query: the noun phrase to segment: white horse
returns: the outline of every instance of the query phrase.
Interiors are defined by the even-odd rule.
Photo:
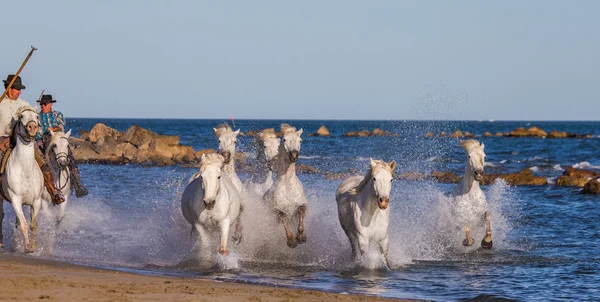
[[[71,184],[68,153],[70,144],[68,140],[72,131],[70,130],[66,133],[59,131],[55,132],[50,130],[51,137],[45,152],[45,157],[48,161],[50,165],[56,189],[61,191],[61,192],[64,197],[64,202],[58,205],[59,209],[59,213],[56,221],[57,225],[61,222],[64,217],[65,211],[71,191]],[[47,190],[44,190],[42,196],[43,201],[44,200],[48,202],[45,204],[52,204],[51,197]]]
[[[470,247],[473,243],[470,226],[485,227],[486,234],[480,243],[483,249],[491,249],[493,245],[492,239],[491,222],[491,213],[486,211],[487,205],[486,197],[480,186],[479,182],[483,180],[485,159],[484,144],[472,139],[460,142],[468,157],[465,173],[460,184],[456,186],[452,193],[455,204],[454,212],[458,222],[464,225],[463,231],[466,237],[462,244]]]
[[[388,164],[383,161],[370,159],[370,168],[365,176],[352,176],[343,181],[336,191],[336,198],[340,223],[351,244],[353,258],[357,261],[357,249],[362,257],[371,243],[378,243],[385,260],[385,264],[390,267],[387,259],[388,251],[388,230],[390,214],[389,201],[393,171],[396,165],[395,160]]]
[[[228,175],[231,180],[242,196],[244,196],[244,187],[235,170],[235,161],[236,145],[237,137],[240,131],[239,128],[237,131],[233,131],[229,125],[225,124],[221,124],[216,127],[218,128],[213,128],[215,135],[219,142],[218,152],[224,157],[225,163],[222,169],[225,174]]]
[[[257,165],[253,174],[246,182],[246,188],[249,193],[262,197],[267,190],[273,185],[273,162],[279,151],[280,141],[273,132],[262,131],[258,136],[256,141],[257,143]]]
[[[263,198],[275,211],[280,222],[283,223],[287,239],[287,245],[293,249],[299,244],[305,243],[307,239],[304,230],[304,219],[307,209],[307,200],[302,183],[298,178],[296,174],[295,163],[297,162],[300,150],[302,129],[296,131],[296,128],[292,127],[287,124],[282,124],[281,129],[283,137],[283,144],[280,144],[278,154],[275,165],[276,175],[274,183],[264,195]],[[297,235],[294,237],[289,224],[294,216],[298,216],[298,226]]]
[[[230,225],[236,223],[233,238],[234,243],[239,244],[242,240],[241,211],[240,194],[227,175],[221,169],[225,161],[224,157],[219,154],[201,155],[200,176],[193,180],[188,184],[183,193],[181,201],[181,207],[183,215],[192,226],[192,233],[195,229],[199,235],[201,244],[201,251],[208,251],[210,239],[209,231],[220,229],[220,238],[221,240],[219,252],[224,256],[228,255],[227,245]]]
[[[39,117],[34,107],[24,106],[19,109],[17,113],[17,120],[14,120],[12,135],[12,139],[15,145],[7,160],[5,172],[1,177],[1,193],[3,199],[13,204],[19,226],[24,237],[26,252],[33,252],[36,248],[36,235],[38,224],[38,214],[42,204],[41,197],[44,188],[43,175],[35,159],[35,137],[39,127]],[[23,205],[29,205],[31,221],[30,226],[32,234],[30,239],[28,235],[27,224],[23,211]],[[2,221],[4,217],[3,207],[0,205],[0,247],[2,244]]]

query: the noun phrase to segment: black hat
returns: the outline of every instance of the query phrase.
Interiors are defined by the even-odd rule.
[[[54,103],[57,101],[53,99],[52,95],[43,95],[40,100],[36,101],[39,102],[41,106],[41,104]]]
[[[20,76],[17,76],[12,86],[11,87],[15,89],[24,89],[27,88],[23,85],[22,84]],[[15,75],[8,75],[6,80],[3,80],[5,87],[6,88],[10,82],[11,82]]]

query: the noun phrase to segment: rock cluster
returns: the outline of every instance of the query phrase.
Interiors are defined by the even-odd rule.
[[[393,133],[377,128],[376,128],[371,131],[367,130],[357,131],[348,132],[343,135],[345,137],[359,137],[380,136],[398,136],[397,134]]]
[[[520,127],[509,132],[504,133],[500,132],[492,133],[487,131],[483,133],[483,137],[525,137],[548,138],[589,138],[593,136],[590,134],[580,134],[564,132],[560,132],[556,130],[553,130],[549,133],[543,129],[535,126],[533,126],[527,129],[523,127]],[[438,137],[471,138],[475,138],[477,135],[467,132],[463,132],[458,130],[453,133],[449,134],[445,132],[440,132],[437,136]],[[424,135],[431,138],[436,136],[433,132],[428,132]]]
[[[71,137],[70,140],[75,158],[79,161],[85,163],[108,164],[124,164],[128,163],[149,164],[161,166],[179,164],[192,163],[198,161],[202,154],[216,152],[211,149],[207,149],[196,152],[192,147],[179,144],[180,138],[176,136],[161,135],[147,129],[134,125],[130,127],[127,131],[122,133],[101,123],[97,123],[89,132],[82,131],[80,138]]]
[[[591,179],[600,178],[600,173],[594,171],[582,169],[578,169],[571,167],[567,167],[561,176],[557,179],[556,184],[558,186],[567,186],[584,187]]]

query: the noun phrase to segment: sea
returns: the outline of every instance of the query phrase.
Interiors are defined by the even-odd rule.
[[[449,195],[455,185],[430,181],[395,180],[392,184],[390,204],[389,251],[390,268],[386,267],[375,247],[358,261],[351,260],[350,245],[339,223],[335,193],[342,180],[328,180],[323,173],[298,175],[304,186],[309,206],[305,223],[308,242],[293,249],[287,247],[283,227],[276,222],[269,208],[259,199],[251,200],[242,217],[244,239],[240,245],[229,244],[230,256],[218,256],[218,243],[209,251],[200,251],[189,224],[181,215],[180,198],[188,180],[199,168],[177,166],[157,167],[142,165],[80,165],[82,179],[91,193],[82,199],[71,196],[64,220],[56,227],[54,223],[55,208],[49,207],[43,214],[38,238],[39,250],[28,256],[144,274],[309,289],[339,293],[440,301],[477,300],[557,301],[561,300],[600,301],[600,195],[582,195],[576,187],[558,187],[554,183],[567,166],[600,171],[600,122],[546,121],[441,121],[287,120],[235,120],[233,127],[243,132],[278,127],[284,122],[303,129],[303,140],[298,163],[312,166],[321,171],[366,173],[370,159],[396,160],[396,173],[443,171],[463,175],[467,159],[456,138],[427,138],[424,133],[466,131],[476,134],[485,145],[485,173],[512,173],[527,169],[549,180],[548,186],[509,186],[501,180],[483,187],[491,214],[494,245],[492,251],[479,248],[481,230],[475,231],[475,245],[463,248],[461,233],[457,228]],[[190,145],[196,150],[218,147],[212,128],[226,120],[72,118],[67,121],[75,136],[101,122],[122,132],[136,124],[161,134],[179,136],[183,145]],[[535,138],[483,137],[484,132],[508,132],[516,128],[530,126],[582,134],[592,134],[591,138],[544,139]],[[10,204],[4,202],[4,253],[23,254],[22,236],[14,230],[15,216]],[[256,156],[253,137],[239,136],[237,146],[252,166]],[[375,128],[398,134],[394,136],[353,138],[343,136],[348,132]],[[329,129],[331,137],[308,136],[323,125]],[[197,260],[202,252],[212,255],[208,263]],[[248,179],[249,173],[238,173],[242,181]]]

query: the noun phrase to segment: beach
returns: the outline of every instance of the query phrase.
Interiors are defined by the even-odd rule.
[[[22,256],[0,254],[0,300],[44,300],[77,301],[87,300],[100,301],[333,301],[402,301],[398,300],[359,295],[336,294],[317,291],[253,285],[238,283],[219,282],[200,279],[189,279],[141,275]]]

